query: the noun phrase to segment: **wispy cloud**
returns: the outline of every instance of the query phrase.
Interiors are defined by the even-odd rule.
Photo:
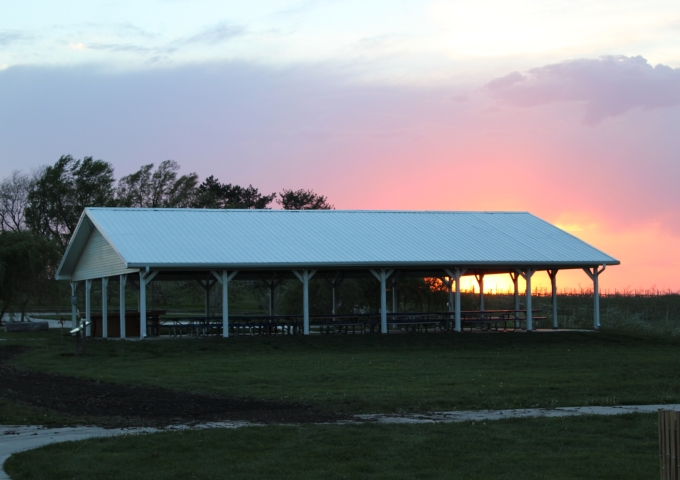
[[[113,29],[118,32],[125,35],[134,35],[139,37],[148,38],[153,38],[158,36],[158,35],[128,22],[123,22],[125,23],[114,24]]]
[[[160,54],[170,54],[178,49],[169,46],[165,47],[148,47],[126,43],[96,43],[87,45],[87,48],[94,50],[106,51],[113,53],[130,53],[146,55],[151,54],[157,55]]]
[[[244,27],[223,22],[207,28],[195,35],[189,37],[179,38],[172,41],[154,45],[154,42],[136,41],[76,43],[71,43],[70,47],[75,49],[100,51],[115,54],[130,54],[148,57],[147,63],[155,63],[191,45],[216,45],[243,34],[247,31]],[[128,37],[132,36],[150,38],[151,34],[130,24],[119,24],[120,31],[127,30]]]
[[[5,47],[18,42],[30,40],[34,38],[34,35],[19,31],[5,30],[0,31],[0,47]]]
[[[499,101],[512,105],[528,107],[557,102],[583,102],[585,106],[584,123],[589,124],[596,124],[606,118],[621,115],[635,108],[650,109],[668,107],[680,104],[680,70],[663,65],[651,66],[644,57],[607,56],[596,59],[580,59],[533,69],[524,74],[515,72],[493,80],[486,85],[485,90]]]
[[[222,22],[205,29],[201,32],[195,35],[180,41],[180,43],[189,44],[204,44],[215,45],[245,34],[246,30],[243,26],[231,24],[226,22]]]
[[[407,37],[407,35],[391,33],[387,33],[376,36],[360,38],[358,44],[360,48],[375,49],[397,46],[401,44]]]
[[[106,33],[115,35],[121,37],[130,37],[145,38],[149,39],[158,37],[159,35],[129,22],[111,23],[101,23],[91,22],[83,25],[86,32],[95,31],[99,33]],[[72,31],[74,27],[73,25],[59,25],[58,28],[66,29],[68,31]]]
[[[318,0],[309,0],[299,4],[299,5],[277,11],[269,16],[276,17],[290,17],[302,15],[306,14],[310,12],[316,8],[321,2]]]

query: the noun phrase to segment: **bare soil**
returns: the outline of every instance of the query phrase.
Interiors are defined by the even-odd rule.
[[[154,387],[122,385],[60,375],[21,370],[6,364],[7,360],[26,351],[25,347],[0,347],[0,397],[22,404],[46,409],[58,413],[82,418],[88,423],[112,427],[131,426],[163,426],[175,424],[193,424],[220,421],[241,421],[264,424],[277,423],[299,424],[308,423],[335,422],[347,418],[336,414],[321,411],[309,405],[253,399],[232,398],[221,396],[192,393]]]

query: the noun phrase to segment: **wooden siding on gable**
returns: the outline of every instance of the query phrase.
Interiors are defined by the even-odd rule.
[[[74,270],[72,276],[71,281],[76,281],[112,276],[139,271],[136,269],[130,269],[126,267],[124,262],[99,231],[95,228],[90,236]]]

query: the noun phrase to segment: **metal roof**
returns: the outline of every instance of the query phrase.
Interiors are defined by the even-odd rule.
[[[129,268],[294,268],[411,267],[440,265],[479,267],[576,267],[619,264],[617,260],[566,232],[527,212],[374,211],[316,210],[312,211],[97,208],[86,208],[57,272],[57,278],[68,279],[93,229],[98,229]]]

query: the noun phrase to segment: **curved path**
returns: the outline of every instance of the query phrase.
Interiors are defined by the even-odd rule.
[[[356,421],[345,421],[337,423],[353,423],[369,421],[385,423],[417,424],[443,422],[456,422],[494,420],[513,418],[562,417],[584,415],[618,415],[636,413],[656,413],[659,409],[680,410],[680,404],[660,405],[612,406],[563,407],[553,408],[494,410],[438,412],[422,414],[413,414],[395,415],[377,414],[355,415]],[[1,467],[11,454],[58,442],[81,440],[89,438],[133,434],[153,433],[161,431],[210,428],[238,428],[258,424],[245,422],[215,422],[194,426],[180,425],[161,429],[149,428],[106,429],[99,427],[83,426],[56,428],[49,428],[38,426],[0,426],[0,465]],[[0,468],[0,480],[10,480],[9,476]]]
[[[82,440],[94,437],[102,437],[149,433],[196,428],[235,428],[255,424],[250,424],[243,422],[221,422],[191,426],[181,425],[169,427],[163,429],[153,428],[124,428],[108,429],[91,426],[80,426],[56,428],[50,428],[39,426],[0,426],[0,466],[14,453],[32,449],[53,443]],[[1,467],[0,470],[0,480],[11,480]]]
[[[610,406],[565,407],[524,409],[488,410],[440,412],[421,414],[392,415],[378,414],[356,415],[359,419],[367,421],[376,421],[382,423],[423,423],[456,422],[494,420],[517,418],[554,417],[563,417],[583,415],[618,415],[636,413],[656,413],[659,409],[672,410],[680,410],[680,404],[667,404],[663,405]]]

